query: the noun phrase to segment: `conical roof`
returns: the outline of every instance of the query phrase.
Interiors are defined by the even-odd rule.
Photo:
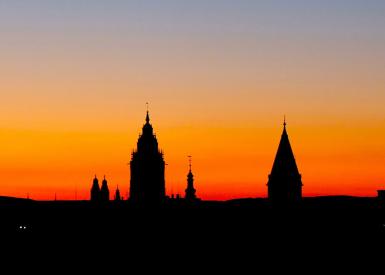
[[[282,176],[299,175],[299,173],[293,152],[290,143],[288,135],[286,129],[286,123],[285,121],[283,131],[276,156],[272,168],[271,175],[276,176]]]

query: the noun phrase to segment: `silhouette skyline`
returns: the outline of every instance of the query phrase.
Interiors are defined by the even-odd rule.
[[[0,232],[5,241],[4,253],[19,262],[10,272],[25,266],[33,274],[35,266],[40,270],[82,272],[75,265],[84,264],[88,273],[101,272],[103,266],[129,273],[150,269],[160,273],[195,271],[202,273],[234,265],[236,274],[262,272],[264,264],[271,270],[300,271],[303,264],[310,264],[309,273],[323,269],[338,271],[334,263],[340,263],[345,271],[372,253],[382,258],[381,249],[385,243],[385,1],[342,0],[338,1],[277,0],[273,1],[228,0],[156,1],[76,1],[6,1],[0,3],[0,92]],[[369,269],[378,259],[373,257]]]
[[[147,107],[145,122],[142,129],[142,133],[139,137],[136,148],[132,153],[130,165],[131,170],[129,200],[136,204],[142,204],[153,205],[163,203],[168,199],[165,192],[166,188],[165,175],[165,164],[163,151],[158,148],[158,143],[157,138],[150,123],[150,119],[148,107],[148,103],[146,103]],[[286,116],[283,123],[283,131],[271,172],[268,177],[268,198],[271,203],[278,205],[282,205],[301,202],[302,196],[302,181],[290,143],[286,128]],[[95,175],[91,189],[90,201],[104,203],[109,201],[109,191],[105,175],[102,182],[102,186],[99,188],[98,180]],[[192,156],[188,156],[189,162],[189,171],[187,175],[187,186],[183,200],[187,202],[197,202],[198,200],[194,186],[194,177],[192,171]],[[121,201],[119,188],[117,188],[115,195],[115,201]],[[182,199],[181,194],[172,194],[170,199]]]
[[[189,160],[189,170],[187,176],[187,185],[183,196],[179,193],[174,194],[171,190],[170,196],[166,195],[165,167],[164,154],[158,147],[158,142],[152,126],[150,123],[150,117],[148,107],[148,103],[146,103],[147,107],[145,122],[142,128],[142,132],[139,136],[137,143],[137,148],[132,151],[130,165],[130,181],[127,199],[136,203],[152,204],[163,203],[167,199],[183,199],[191,202],[201,200],[196,197],[196,190],[194,186],[194,177],[192,170],[191,156],[188,156]],[[302,176],[299,172],[293,151],[288,136],[286,126],[286,115],[283,124],[283,130],[270,174],[268,175],[267,192],[268,201],[278,204],[297,203],[301,201],[302,197]],[[107,202],[111,200],[119,201],[123,200],[118,187],[115,191],[114,197],[111,198],[106,176],[104,176],[101,186],[99,186],[99,181],[96,174],[91,185],[89,200],[100,203]],[[378,192],[377,198],[383,200],[383,190],[373,190]],[[57,193],[55,192],[53,201],[57,201]],[[259,196],[251,194],[249,197],[257,198]],[[77,200],[77,189],[75,192],[75,200]],[[27,199],[30,199],[28,192]]]
[[[375,190],[384,188],[385,169],[384,80],[385,2],[381,1],[307,1],[258,1],[240,0],[231,4],[227,1],[158,2],[153,0],[143,3],[126,1],[104,4],[99,0],[83,4],[71,1],[40,1],[36,3],[7,1],[0,10],[3,40],[8,42],[0,45],[2,102],[0,110],[0,163],[2,178],[0,194],[17,197],[30,197],[37,200],[52,200],[56,191],[58,200],[73,200],[77,189],[77,199],[88,199],[90,177],[97,173],[101,184],[105,173],[114,189],[118,183],[124,197],[128,198],[129,176],[127,155],[136,144],[143,117],[143,103],[151,100],[151,119],[161,140],[161,148],[166,152],[168,195],[172,192],[184,195],[186,170],[184,165],[186,154],[194,155],[194,169],[199,175],[199,198],[211,200],[223,200],[253,196],[266,196],[266,176],[271,170],[281,129],[280,125],[283,114],[288,114],[291,139],[297,161],[306,179],[303,196],[335,195],[376,196]]]

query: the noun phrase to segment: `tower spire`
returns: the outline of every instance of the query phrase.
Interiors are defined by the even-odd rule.
[[[275,203],[282,204],[299,201],[302,197],[302,181],[290,143],[286,128],[286,119],[284,116],[284,127],[283,131],[271,172],[268,178],[268,198]]]
[[[146,102],[146,110],[147,108],[146,115],[146,123],[148,124],[150,120],[149,115],[149,104],[150,103]]]

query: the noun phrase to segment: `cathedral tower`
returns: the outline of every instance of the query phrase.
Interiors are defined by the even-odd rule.
[[[294,155],[290,143],[286,128],[286,122],[284,119],[284,126],[283,131],[278,149],[268,181],[268,197],[271,202],[275,204],[284,204],[301,201],[302,196],[302,186],[301,175],[298,170]]]
[[[154,135],[152,126],[150,123],[150,119],[148,109],[147,111],[145,123],[142,129],[142,133],[139,137],[137,144],[137,149],[132,154],[130,165],[131,172],[130,187],[130,201],[149,204],[155,204],[164,201],[165,197],[165,164],[163,154],[158,147],[158,142],[156,136]]]

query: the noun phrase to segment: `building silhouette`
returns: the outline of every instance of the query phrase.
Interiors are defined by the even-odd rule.
[[[100,191],[100,201],[103,202],[108,202],[109,200],[109,195],[110,195],[108,186],[107,181],[104,175],[104,179],[103,179]]]
[[[100,191],[99,182],[96,176],[96,174],[91,188],[91,201],[96,202],[98,202],[100,198]]]
[[[130,200],[137,203],[141,203],[152,204],[161,202],[165,200],[165,165],[163,152],[159,150],[157,139],[153,132],[153,128],[150,122],[149,113],[147,109],[146,122],[143,127],[142,133],[139,137],[136,150],[132,152],[132,157],[130,163],[131,174],[130,185]]]
[[[192,173],[191,164],[191,156],[189,156],[189,172],[187,176],[187,187],[185,191],[185,200],[188,201],[193,201],[197,200],[196,193],[196,191],[194,187],[194,177]]]
[[[283,204],[297,202],[301,200],[302,196],[302,183],[301,178],[290,143],[286,128],[286,120],[284,120],[284,126],[283,131],[271,172],[268,178],[268,197],[271,202],[275,204]]]
[[[122,199],[120,193],[120,192],[118,185],[115,193],[115,199],[114,197],[115,201],[121,201]]]

